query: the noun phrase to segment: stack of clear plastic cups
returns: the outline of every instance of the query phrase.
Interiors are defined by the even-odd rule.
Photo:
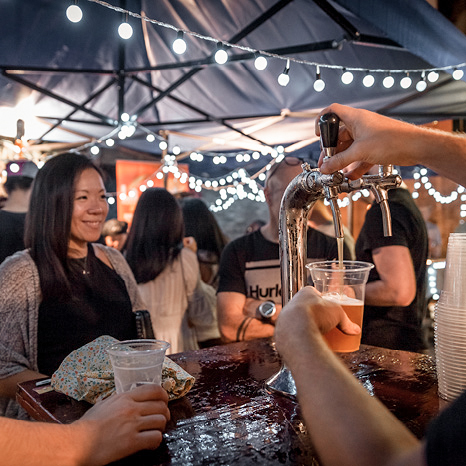
[[[449,238],[447,252],[444,286],[439,299],[435,307],[435,323],[434,327],[435,339],[435,349],[439,394],[443,399],[451,401],[458,397],[466,388],[466,234],[452,233]]]

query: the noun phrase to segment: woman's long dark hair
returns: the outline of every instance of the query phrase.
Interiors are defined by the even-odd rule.
[[[184,233],[184,225],[181,209],[176,200],[169,192],[161,188],[151,188],[143,192],[136,207],[126,245],[126,258],[138,283],[144,283],[154,279],[180,254]]]
[[[194,236],[199,250],[206,250],[215,254],[219,259],[228,240],[221,230],[213,214],[208,208],[206,204],[200,199],[194,198],[184,198],[181,203],[185,227],[185,232],[186,236]]]
[[[28,212],[26,216],[25,233],[25,245],[30,251],[31,256],[36,264],[38,269],[43,300],[52,299],[67,299],[71,294],[71,287],[67,274],[67,259],[73,209],[75,185],[78,177],[85,169],[94,168],[102,176],[101,172],[85,155],[69,153],[56,156],[47,162],[35,178]]]

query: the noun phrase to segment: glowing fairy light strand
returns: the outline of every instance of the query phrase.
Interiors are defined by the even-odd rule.
[[[221,43],[227,47],[255,54],[259,54],[264,56],[281,60],[288,60],[295,63],[329,69],[367,72],[378,73],[418,73],[436,71],[444,71],[453,70],[456,68],[462,68],[466,66],[466,62],[442,67],[413,69],[373,69],[353,67],[319,63],[292,57],[288,57],[232,43],[185,29],[174,26],[174,25],[150,18],[110,4],[101,0],[87,0],[94,3],[117,12],[126,14],[133,17],[176,32],[182,32],[187,35],[206,41],[217,43]]]

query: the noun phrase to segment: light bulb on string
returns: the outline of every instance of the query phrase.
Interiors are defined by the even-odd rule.
[[[455,68],[452,74],[452,76],[455,80],[459,80],[462,79],[463,75],[464,75],[464,71],[460,69],[457,69]]]
[[[403,77],[400,81],[400,85],[403,89],[407,89],[411,86],[412,82],[412,81],[410,77],[408,72],[405,77]]]
[[[216,63],[221,65],[225,64],[228,60],[228,55],[225,49],[223,44],[219,41],[217,44],[217,50],[214,56]]]
[[[146,139],[149,142],[153,142],[155,141],[155,137],[154,135],[150,133],[151,134],[147,134]]]
[[[425,73],[423,70],[421,77],[421,78],[416,84],[416,90],[419,92],[423,92],[427,87],[427,85]]]
[[[132,27],[128,22],[128,16],[126,13],[125,21],[120,24],[118,28],[118,33],[122,39],[128,40],[128,39],[132,37],[133,32],[133,28]]]
[[[114,146],[115,142],[114,139],[110,138],[108,140],[107,138],[105,142],[108,147],[110,147]]]
[[[432,83],[436,82],[439,78],[439,74],[437,71],[433,70],[429,72],[427,76],[427,79]]]
[[[343,72],[341,76],[341,80],[343,84],[347,85],[351,83],[353,81],[354,77],[352,72],[351,71],[347,71],[344,67],[343,70]]]
[[[100,151],[99,147],[97,146],[92,146],[90,150],[91,154],[94,155],[98,155]]]
[[[288,85],[290,78],[288,72],[289,74],[290,62],[288,58],[284,71],[278,76],[278,84],[284,87]]]
[[[182,31],[178,31],[177,36],[177,37],[173,43],[172,47],[174,52],[180,55],[185,53],[186,49],[187,49],[187,45],[184,39],[184,32]]]
[[[321,78],[320,68],[318,65],[316,68],[316,79],[313,85],[314,90],[317,92],[321,92],[323,91],[325,87],[325,83]]]
[[[363,85],[368,88],[373,86],[375,82],[375,79],[373,75],[371,74],[370,73],[369,69],[366,73],[366,74],[363,79]]]
[[[384,78],[382,83],[384,87],[388,89],[392,87],[394,84],[394,80],[393,76],[390,75],[392,74],[389,74]]]
[[[255,60],[254,63],[256,69],[260,71],[265,70],[267,67],[268,63],[266,57],[265,57],[262,55],[258,55]]]
[[[159,142],[159,147],[162,151],[167,149],[168,148],[168,144],[167,141],[163,140]]]
[[[66,11],[66,15],[69,21],[75,23],[80,22],[83,16],[83,14],[81,9],[77,4],[77,0],[76,2],[68,7]]]

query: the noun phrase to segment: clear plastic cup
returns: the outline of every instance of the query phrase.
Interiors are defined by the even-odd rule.
[[[160,340],[142,339],[140,340],[128,340],[115,343],[111,345],[106,349],[110,357],[114,371],[115,384],[117,393],[127,392],[143,384],[161,384],[162,368],[166,350],[170,347],[170,343]]]
[[[375,266],[370,263],[358,261],[345,261],[340,262],[338,261],[328,261],[311,263],[306,266],[310,272],[315,288],[321,293],[323,298],[341,305],[351,320],[362,328],[364,303],[365,289],[370,270]],[[350,352],[359,350],[361,339],[361,334],[357,335],[347,335],[336,328],[328,332],[324,337],[332,350],[338,352]]]

